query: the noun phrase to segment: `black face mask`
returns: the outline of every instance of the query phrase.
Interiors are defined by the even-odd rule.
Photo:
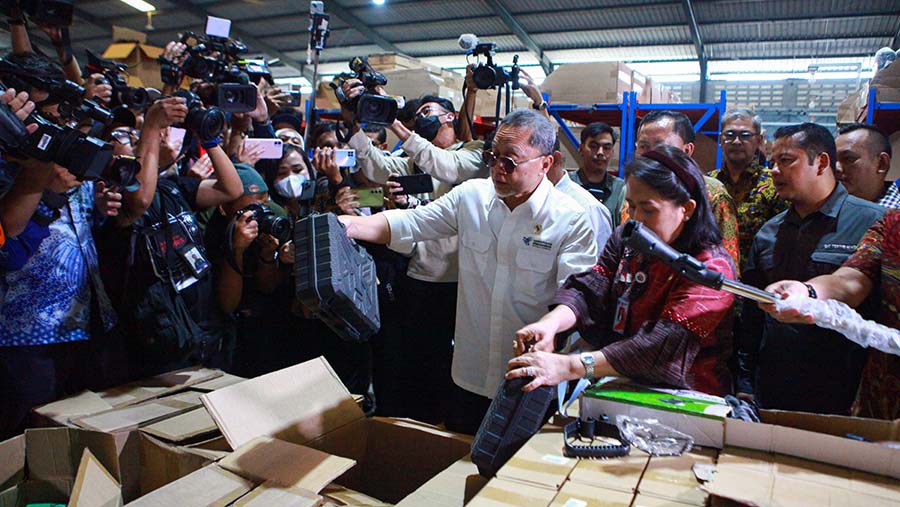
[[[439,116],[427,116],[423,117],[419,116],[416,120],[414,127],[414,131],[429,142],[433,141],[437,135],[442,125]]]

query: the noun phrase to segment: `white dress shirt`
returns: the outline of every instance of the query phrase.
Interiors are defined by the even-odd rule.
[[[454,382],[464,389],[486,397],[493,397],[505,374],[507,361],[512,358],[515,332],[526,324],[534,322],[546,313],[556,290],[569,275],[586,271],[595,264],[598,254],[592,228],[582,207],[557,189],[545,178],[526,202],[511,211],[497,195],[491,179],[475,179],[463,183],[429,205],[411,210],[391,210],[383,213],[390,227],[392,249],[412,242],[459,235],[459,280],[455,340],[452,374]]]
[[[416,167],[432,176],[435,190],[427,197],[436,199],[448,192],[456,185],[467,179],[478,177],[484,178],[489,174],[480,159],[484,144],[481,140],[457,144],[445,150],[437,147],[414,132],[401,146],[409,157],[396,157],[388,155],[376,148],[361,129],[349,141],[350,147],[356,149],[359,168],[368,179],[384,185],[391,176],[416,174]],[[457,281],[457,237],[449,237],[407,246],[403,249],[394,249],[403,254],[412,254],[407,272],[408,276],[421,281],[446,283]]]
[[[603,203],[598,200],[587,190],[573,181],[567,172],[564,173],[560,181],[556,183],[555,188],[572,198],[585,209],[593,229],[598,249],[598,254],[602,252],[608,239],[611,235],[613,231],[611,214],[609,210]]]

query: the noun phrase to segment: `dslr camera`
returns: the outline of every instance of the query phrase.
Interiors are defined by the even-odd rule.
[[[103,78],[97,80],[95,84],[109,84],[112,88],[112,97],[109,105],[111,109],[120,106],[133,109],[144,110],[151,102],[151,96],[147,89],[128,86],[122,74],[128,67],[124,64],[100,58],[89,50],[85,50],[88,58],[84,78],[96,73],[102,74]]]
[[[218,107],[222,112],[243,113],[255,110],[257,102],[257,89],[251,83],[250,77],[245,70],[246,63],[239,56],[247,52],[247,47],[238,40],[210,35],[197,35],[192,32],[188,32],[182,35],[181,42],[187,45],[187,56],[181,67],[181,71],[186,75],[215,85],[211,94],[203,97],[206,104]]]
[[[513,65],[509,71],[494,63],[493,58],[496,52],[496,42],[480,42],[474,34],[462,34],[458,41],[461,48],[471,55],[477,57],[481,56],[485,57],[485,61],[481,61],[473,68],[473,79],[477,88],[485,90],[502,87],[508,84],[513,89],[519,89],[519,76],[518,55],[514,56]]]
[[[258,229],[260,233],[268,234],[278,239],[279,243],[284,243],[291,239],[293,228],[292,222],[287,218],[278,216],[266,205],[259,203],[253,203],[239,211],[237,215],[242,215],[246,213],[252,214],[252,218],[256,220],[258,224]]]
[[[0,109],[0,149],[11,154],[59,164],[67,169],[81,181],[109,178],[113,183],[121,183],[118,176],[123,165],[111,170],[110,163],[113,157],[113,146],[97,138],[85,135],[71,126],[60,125],[36,111],[29,115],[24,122],[18,119],[8,106],[2,105]],[[7,85],[22,90],[41,89],[49,92],[49,96],[45,103],[58,105],[60,117],[65,120],[80,120],[89,118],[108,123],[112,117],[111,113],[94,102],[82,98],[83,88],[69,81],[43,78],[31,75],[19,66],[4,59],[0,59],[0,77],[3,81],[0,91],[5,90]],[[33,134],[27,134],[26,125],[36,124],[38,128]]]
[[[355,112],[356,118],[361,123],[387,126],[393,124],[404,99],[390,96],[381,95],[376,91],[376,87],[387,85],[386,77],[372,68],[366,56],[354,57],[348,64],[353,73],[343,73],[338,75],[330,85],[334,89],[336,97],[342,105]],[[361,81],[365,89],[363,94],[351,100],[346,97],[341,87],[345,81],[356,78]]]
[[[188,109],[184,122],[173,126],[178,128],[182,128],[193,132],[202,140],[210,140],[221,134],[224,130],[226,126],[226,121],[225,114],[217,107],[204,108],[203,101],[194,93],[187,90],[178,90],[173,96],[183,98]]]

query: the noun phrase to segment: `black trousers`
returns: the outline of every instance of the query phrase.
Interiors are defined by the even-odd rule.
[[[87,340],[46,345],[11,347],[0,347],[0,442],[22,433],[29,426],[31,409],[84,389],[87,385],[86,376],[94,369],[88,353],[89,345]]]
[[[438,283],[419,281],[404,275],[401,285],[404,315],[401,321],[402,334],[399,351],[401,384],[400,394],[403,399],[401,413],[397,415],[435,424],[443,422],[448,413],[453,385],[451,374],[456,311],[457,283]]]
[[[449,399],[450,407],[445,424],[448,430],[461,433],[472,435],[476,434],[491,404],[491,399],[466,390],[454,384],[452,387]]]

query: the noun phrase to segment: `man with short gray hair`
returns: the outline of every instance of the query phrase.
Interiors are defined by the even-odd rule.
[[[469,433],[476,431],[505,373],[507,361],[513,357],[513,342],[516,330],[543,316],[556,290],[568,276],[588,270],[597,262],[598,252],[591,226],[583,207],[555,188],[545,176],[552,165],[556,129],[546,117],[533,110],[516,110],[503,119],[494,138],[492,150],[484,152],[485,165],[491,169],[491,178],[466,181],[429,205],[410,210],[393,210],[369,217],[340,216],[349,237],[397,248],[409,243],[459,235],[459,285],[452,376],[457,387],[450,401],[453,408],[446,421],[447,429]]]
[[[770,219],[787,208],[785,201],[777,197],[770,170],[758,164],[760,142],[764,139],[761,133],[761,119],[748,109],[736,108],[726,111],[722,118],[720,140],[723,157],[723,165],[721,169],[712,172],[709,176],[720,181],[731,196],[737,209],[740,261],[743,270],[754,238],[761,227]]]

